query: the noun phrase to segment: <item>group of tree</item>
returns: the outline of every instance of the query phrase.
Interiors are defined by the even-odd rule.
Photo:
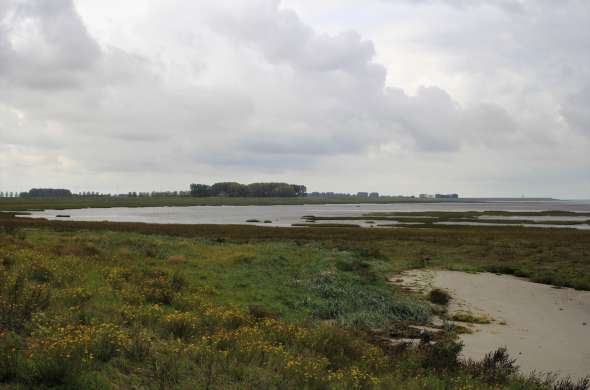
[[[8,198],[19,197],[20,194],[17,192],[8,192],[0,191],[0,198]]]
[[[293,184],[272,182],[268,183],[260,183],[242,184],[235,182],[220,182],[212,185],[202,184],[190,184],[190,192],[191,196],[202,197],[217,196],[240,197],[288,197],[305,196],[307,191],[306,186]]]
[[[28,192],[24,192],[19,195],[22,197],[68,197],[72,196],[71,190],[65,189],[43,188],[32,188]]]

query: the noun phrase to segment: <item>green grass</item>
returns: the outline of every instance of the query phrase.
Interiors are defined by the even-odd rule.
[[[341,323],[351,323],[350,318],[358,318],[358,325],[382,326],[389,320],[411,320],[423,323],[428,317],[428,308],[418,302],[401,297],[386,282],[385,276],[390,267],[386,261],[375,259],[370,263],[358,261],[353,253],[345,251],[333,251],[312,243],[300,245],[290,242],[237,243],[218,243],[205,240],[156,236],[144,236],[132,233],[123,234],[110,232],[90,233],[79,232],[72,238],[70,233],[57,233],[49,239],[45,233],[27,232],[28,241],[57,256],[74,254],[97,253],[107,258],[117,258],[121,267],[125,259],[125,273],[137,274],[144,272],[146,257],[155,269],[165,270],[172,268],[196,289],[205,293],[211,302],[246,309],[251,305],[257,305],[284,318],[295,321],[310,319],[332,320]],[[379,275],[371,273],[373,268],[379,269]],[[364,315],[369,319],[366,324],[361,322]],[[387,306],[382,302],[393,302]]]
[[[163,229],[156,225],[79,225],[66,222],[8,226],[6,217],[0,235],[0,388],[123,388],[166,389],[170,388],[385,389],[493,389],[497,388],[550,389],[554,383],[523,377],[511,369],[488,364],[463,363],[457,359],[461,347],[448,334],[435,345],[424,344],[416,349],[392,349],[375,337],[375,328],[386,329],[409,323],[424,323],[429,317],[429,304],[406,295],[385,281],[392,272],[413,266],[412,258],[400,258],[377,236],[358,235],[366,229],[286,229],[228,226],[200,235],[194,231],[134,232],[140,228]],[[310,234],[307,230],[319,235],[314,239],[270,237],[274,234]],[[402,242],[388,235],[394,248]],[[336,240],[334,236],[347,236],[348,240]],[[120,227],[119,232],[104,227]],[[349,239],[355,231],[357,240]]]
[[[426,261],[430,267],[446,269],[473,271],[486,271],[527,277],[536,282],[586,290],[590,290],[590,231],[571,229],[544,228],[458,226],[449,227],[389,229],[341,227],[323,228],[319,227],[289,228],[237,225],[189,225],[93,222],[55,221],[0,217],[0,229],[35,229],[47,227],[75,232],[81,229],[99,231],[135,232],[186,237],[200,237],[214,240],[261,241],[290,240],[301,244],[318,243],[328,247],[368,254],[389,260],[391,272],[424,266]]]

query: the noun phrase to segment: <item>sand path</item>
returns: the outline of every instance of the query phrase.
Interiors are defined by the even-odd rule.
[[[490,316],[493,320],[491,324],[472,325],[473,333],[463,335],[462,339],[465,345],[463,352],[465,358],[480,359],[488,352],[502,346],[506,346],[511,356],[517,359],[517,363],[524,373],[535,371],[546,372],[550,371],[574,377],[582,377],[590,374],[590,292],[578,291],[571,289],[557,289],[551,286],[535,283],[511,276],[486,273],[473,274],[453,271],[412,271],[403,275],[401,284],[417,289],[428,289],[428,287],[438,287],[448,290],[454,298],[449,307],[450,314],[459,310],[471,311],[477,314]]]

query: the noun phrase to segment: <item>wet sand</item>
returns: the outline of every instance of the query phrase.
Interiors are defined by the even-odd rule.
[[[469,311],[477,315],[491,317],[491,324],[471,325],[473,333],[463,335],[462,339],[465,345],[463,352],[465,358],[480,359],[488,352],[502,346],[507,347],[511,356],[515,358],[523,373],[534,371],[543,372],[553,372],[574,377],[582,377],[590,374],[590,292],[578,291],[571,289],[558,289],[551,286],[535,283],[517,277],[487,273],[474,274],[451,271],[413,271],[402,275],[403,285],[419,290],[426,290],[430,287],[438,287],[449,291],[453,298],[448,312]]]

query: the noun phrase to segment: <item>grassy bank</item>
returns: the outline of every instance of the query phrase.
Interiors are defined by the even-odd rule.
[[[354,241],[323,236],[321,240],[259,237],[281,229],[243,229],[239,239],[229,237],[233,227],[226,227],[225,239],[219,230],[212,234],[148,234],[130,231],[115,231],[91,224],[82,229],[64,223],[47,226],[4,226],[0,235],[0,388],[184,388],[225,388],[360,389],[368,388],[441,389],[537,389],[564,388],[555,382],[519,376],[505,355],[491,356],[484,363],[462,363],[456,357],[461,348],[446,335],[433,345],[426,343],[417,348],[390,348],[375,338],[375,329],[394,329],[408,323],[425,323],[431,313],[427,303],[405,295],[384,280],[397,270],[413,266],[412,250],[406,248],[402,259],[387,245],[366,236]],[[287,234],[309,229],[286,229]],[[402,243],[390,237],[392,247]],[[336,234],[351,235],[346,229]]]
[[[345,227],[313,228],[284,228],[238,225],[189,225],[59,221],[53,221],[13,218],[4,217],[0,221],[0,225],[8,229],[37,228],[51,228],[75,232],[82,229],[99,231],[136,232],[174,236],[207,238],[212,240],[261,241],[289,240],[301,243],[316,242],[331,248],[350,250],[360,254],[383,258],[390,262],[392,271],[426,266],[430,267],[474,271],[487,271],[525,276],[537,282],[586,290],[590,290],[590,231],[569,229],[545,229],[541,228],[456,226],[452,228],[438,227],[432,228],[376,229]]]
[[[48,209],[110,208],[115,207],[147,207],[170,206],[210,206],[233,205],[237,206],[256,205],[291,205],[314,204],[350,204],[373,203],[429,203],[452,202],[447,200],[424,200],[415,198],[397,197],[364,198],[360,197],[315,197],[311,196],[301,197],[261,197],[257,198],[239,197],[196,197],[177,197],[75,197],[53,198],[0,198],[0,210],[13,211]]]

